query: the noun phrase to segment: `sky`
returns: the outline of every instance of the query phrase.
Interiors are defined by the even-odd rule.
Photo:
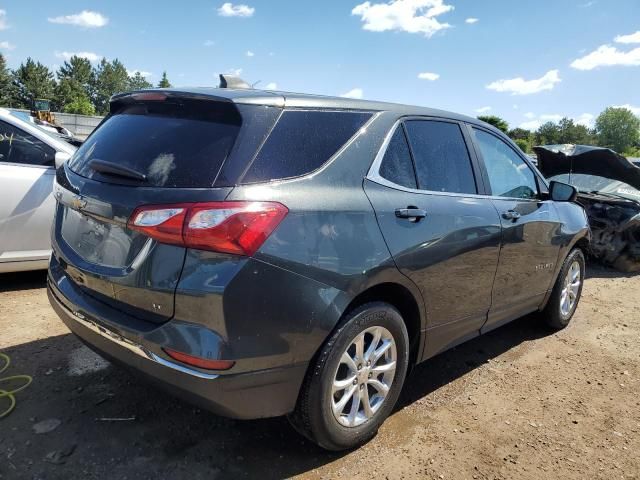
[[[607,106],[627,106],[640,116],[640,0],[540,0],[533,2],[509,0],[326,0],[322,1],[244,0],[232,3],[208,0],[157,1],[145,0],[0,0],[0,50],[14,69],[29,56],[56,70],[72,53],[96,60],[119,58],[130,71],[142,71],[149,81],[157,83],[164,69],[175,86],[217,86],[219,73],[235,72],[257,88],[346,96],[434,107],[470,115],[493,114],[505,118],[511,126],[535,129],[543,122],[567,116],[591,127],[596,116]]]

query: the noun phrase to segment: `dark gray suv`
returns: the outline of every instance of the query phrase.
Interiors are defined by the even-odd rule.
[[[50,303],[72,331],[105,357],[129,366],[188,399],[222,415],[243,419],[287,415],[296,429],[325,448],[335,450],[356,446],[371,438],[394,407],[408,370],[415,364],[534,310],[555,329],[568,325],[580,298],[589,228],[583,209],[573,202],[576,190],[559,182],[548,185],[529,160],[503,133],[475,119],[432,109],[366,101],[244,89],[166,89],[120,94],[112,99],[109,115],[66,165],[58,170],[54,192],[57,202],[48,284]]]

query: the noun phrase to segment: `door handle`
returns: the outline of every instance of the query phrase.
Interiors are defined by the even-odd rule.
[[[509,210],[505,212],[503,212],[502,217],[507,220],[513,220],[515,221],[521,217],[521,214],[514,210]]]
[[[395,210],[395,214],[397,218],[409,219],[410,221],[415,222],[419,221],[422,218],[426,217],[427,214],[425,210],[412,206],[405,208],[400,208]]]

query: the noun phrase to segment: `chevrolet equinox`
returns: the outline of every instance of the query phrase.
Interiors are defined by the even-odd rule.
[[[125,364],[181,396],[221,415],[242,419],[287,415],[295,429],[327,450],[355,448],[372,437],[394,407],[409,369],[415,364],[533,311],[556,330],[568,325],[580,298],[585,269],[583,252],[591,236],[584,211],[575,201],[575,188],[558,182],[549,183],[505,134],[475,119],[434,109],[359,100],[238,88],[145,90],[113,96],[108,116],[56,175],[54,194],[57,202],[48,279],[49,300],[66,325],[89,346],[116,363]]]

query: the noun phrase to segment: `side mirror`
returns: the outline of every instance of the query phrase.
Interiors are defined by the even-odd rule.
[[[56,169],[62,166],[65,162],[71,158],[71,155],[65,152],[56,152],[54,159],[55,167]]]
[[[575,201],[578,192],[576,188],[571,185],[564,183],[555,181],[551,181],[549,188],[550,194],[550,198],[555,201],[564,202],[570,202]]]

